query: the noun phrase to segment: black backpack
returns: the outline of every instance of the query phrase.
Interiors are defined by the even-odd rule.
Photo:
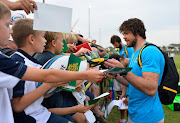
[[[167,105],[172,104],[175,97],[177,93],[178,89],[179,75],[173,59],[169,58],[167,53],[162,51],[160,48],[153,44],[149,43],[148,43],[144,45],[141,50],[138,57],[138,63],[141,68],[142,68],[141,54],[144,48],[150,45],[156,46],[162,53],[164,57],[165,61],[164,73],[163,74],[161,82],[158,88],[158,92],[160,100],[162,104]]]

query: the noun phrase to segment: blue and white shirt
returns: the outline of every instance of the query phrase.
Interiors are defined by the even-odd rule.
[[[36,122],[37,123],[46,123],[48,120],[51,114],[52,113],[48,111],[47,108],[43,107],[41,104],[43,101],[44,97],[43,96],[41,97],[25,109],[23,112],[19,113],[14,113],[15,121],[18,120],[25,121],[29,118],[30,119],[31,119],[33,123],[34,119]],[[13,98],[20,97],[31,92],[35,90],[37,85],[37,82],[29,81],[19,81],[19,82],[13,89]],[[11,57],[16,60],[22,62],[26,65],[31,67],[40,68],[41,66],[38,61],[22,50],[18,49],[18,51],[13,55]],[[31,122],[31,121],[27,121],[29,122]],[[28,117],[33,117],[31,118]],[[24,116],[24,120],[23,118]]]
[[[128,109],[130,118],[133,122],[138,123],[156,123],[163,119],[164,118],[164,114],[161,102],[160,101],[158,94],[158,90],[154,97],[151,97],[142,92],[138,90],[130,84],[129,85],[129,89],[128,93],[130,98],[129,97],[129,102]],[[129,67],[133,67],[132,68],[131,72],[136,75],[142,77],[142,73],[145,72],[151,72],[155,73],[160,74],[159,79],[158,85],[160,84],[162,77],[164,69],[165,63],[164,57],[157,47],[153,46],[150,45],[143,50],[141,55],[142,63],[142,70],[138,64],[138,56],[141,49],[141,48],[137,51],[136,51],[132,57],[130,62]]]
[[[17,84],[24,74],[27,68],[23,63],[17,62],[5,55],[0,52],[0,111],[0,122],[5,123],[14,123],[14,121],[12,111],[11,105],[9,97],[8,90],[6,89],[12,88]]]

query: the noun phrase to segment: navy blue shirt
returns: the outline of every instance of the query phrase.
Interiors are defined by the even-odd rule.
[[[0,71],[7,74],[14,76],[20,79],[21,79],[25,72],[27,68],[27,66],[20,62],[12,59],[5,55],[1,54],[0,55],[0,63],[1,61],[0,66]]]
[[[43,53],[38,53],[34,55],[34,58],[38,60],[42,66],[43,65],[47,62],[47,61],[53,57],[54,57],[54,54],[52,52],[48,51],[43,51]]]

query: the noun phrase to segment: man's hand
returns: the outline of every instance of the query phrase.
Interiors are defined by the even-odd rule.
[[[36,1],[30,0],[18,0],[15,2],[11,2],[9,5],[10,9],[15,10],[23,10],[27,13],[25,14],[29,14],[30,12],[34,13],[34,7],[37,11],[37,6],[35,2]]]
[[[82,104],[77,105],[78,109],[77,107],[78,111],[78,112],[83,113],[87,112],[89,110],[93,107],[95,106],[93,105],[85,106]]]
[[[91,82],[97,82],[103,78],[104,77],[104,73],[94,69],[90,69],[90,70],[85,71],[87,76],[87,80]]]
[[[104,62],[105,67],[108,67],[106,68],[111,67],[124,67],[122,63],[115,59],[108,59],[108,60]]]

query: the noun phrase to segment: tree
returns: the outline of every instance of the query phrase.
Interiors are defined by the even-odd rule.
[[[164,46],[162,46],[162,50],[165,51],[168,49]]]

